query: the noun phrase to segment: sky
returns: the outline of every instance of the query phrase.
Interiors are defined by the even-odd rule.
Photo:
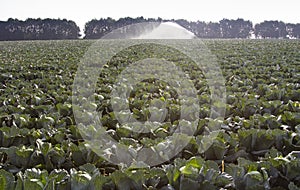
[[[255,24],[267,20],[279,20],[288,23],[300,23],[300,0],[286,0],[282,1],[270,0],[252,0],[248,1],[238,0],[146,0],[86,0],[82,1],[68,0],[1,0],[0,5],[0,20],[5,21],[9,18],[16,18],[22,20],[29,18],[55,18],[66,19],[75,21],[82,30],[85,23],[93,19],[97,19],[109,17],[116,19],[123,17],[137,17],[142,16],[145,18],[156,18],[160,17],[164,19],[185,19],[191,21],[211,21],[216,22],[224,18],[233,19],[241,18],[252,21]]]

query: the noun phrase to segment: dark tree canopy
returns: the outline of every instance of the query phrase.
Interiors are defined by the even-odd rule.
[[[256,37],[263,38],[287,38],[287,31],[286,24],[282,22],[276,21],[265,21],[259,24],[255,25],[255,33]]]
[[[249,38],[253,29],[252,23],[250,21],[246,21],[242,19],[232,20],[224,19],[218,23],[211,22],[207,23],[199,21],[195,22],[190,22],[186,20],[182,19],[174,20],[175,19],[169,20],[163,20],[159,18],[157,19],[147,19],[147,20],[142,17],[134,18],[127,17],[125,18],[121,18],[118,20],[114,20],[110,18],[103,19],[97,20],[93,20],[89,22],[85,25],[85,38],[90,39],[95,39],[100,38],[114,29],[124,26],[136,23],[145,22],[152,22],[171,21],[175,22],[190,31],[194,33],[197,37],[202,38]]]
[[[300,37],[300,24],[286,24],[287,31],[289,39],[290,38],[295,38],[299,39]]]
[[[58,19],[32,19],[30,18],[24,21],[21,21],[17,19],[9,19],[5,22],[1,21],[0,24],[0,40],[48,40],[69,39],[78,39],[80,36],[80,29],[74,21],[70,21],[65,19],[62,20]]]
[[[116,21],[113,19],[109,17],[106,19],[101,18],[100,20],[95,20],[95,19],[90,21],[85,24],[85,28],[84,30],[85,34],[85,38],[88,39],[96,39],[100,38],[111,31],[115,28],[116,28],[115,23]]]
[[[232,20],[234,19],[223,19],[218,22],[188,21],[184,19],[170,20],[165,20],[159,17],[157,19],[151,18],[146,19],[142,17],[133,18],[129,17],[125,17],[117,20],[109,17],[107,18],[102,18],[98,20],[94,19],[85,24],[84,33],[84,39],[98,39],[109,33],[113,30],[125,26],[129,26],[125,30],[133,32],[138,32],[129,27],[132,24],[146,22],[156,22],[173,21],[190,31],[200,38],[235,38],[242,39],[254,37],[259,38],[287,38],[300,39],[300,24],[285,23],[281,21],[266,21],[259,23],[254,26],[251,21],[240,19]],[[80,36],[80,30],[74,21],[70,21],[65,19],[34,19],[30,18],[24,21],[9,18],[7,21],[0,21],[0,40],[47,40],[70,39],[78,39]]]
[[[220,26],[222,38],[249,38],[253,29],[253,26],[251,22],[250,21],[246,21],[242,19],[232,20],[224,19],[220,21]]]
[[[119,20],[115,20],[109,17],[105,19],[101,18],[100,20],[95,20],[95,19],[86,23],[85,25],[84,34],[85,32],[85,37],[83,38],[90,39],[98,39],[102,37],[113,30],[121,27],[126,26],[137,23],[148,22],[161,22],[161,20],[160,18],[156,19],[151,19],[153,18],[148,19],[144,19],[143,17],[132,18],[130,17],[120,18]]]

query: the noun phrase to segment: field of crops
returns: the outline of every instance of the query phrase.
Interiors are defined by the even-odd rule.
[[[162,142],[175,132],[183,112],[186,126],[197,117],[199,121],[193,134],[187,145],[175,156],[156,166],[138,165],[116,165],[106,160],[107,156],[118,159],[118,155],[112,147],[105,150],[105,155],[100,156],[94,152],[83,138],[74,117],[74,103],[73,84],[80,61],[94,41],[74,40],[72,41],[44,41],[0,42],[0,189],[43,189],[47,190],[62,189],[115,189],[126,190],[159,189],[163,190],[182,189],[257,189],[300,189],[300,41],[296,40],[205,40],[204,43],[216,57],[224,78],[226,87],[226,103],[211,101],[211,92],[204,73],[190,60],[179,52],[151,44],[131,47],[117,54],[106,64],[97,80],[94,93],[95,103],[89,105],[94,107],[101,116],[102,127],[111,138],[123,145],[134,155],[142,147],[151,147]],[[116,116],[112,106],[111,92],[118,75],[130,64],[154,55],[159,55],[179,66],[190,78],[197,92],[200,109],[196,116],[192,106],[188,107],[181,106],[185,100],[178,101],[178,92],[164,81],[150,78],[137,84],[132,90],[127,101],[133,118],[141,122],[145,122],[154,117],[148,107],[157,99],[157,109],[164,112],[155,116],[159,120],[158,127],[145,133],[138,133],[128,126],[120,125]],[[213,128],[221,129],[213,140],[208,146],[206,132]],[[224,119],[211,115],[213,107],[225,108]],[[119,113],[123,113],[121,105],[117,103]],[[161,102],[166,105],[166,109],[161,109]],[[183,46],[189,46],[188,40]],[[179,139],[179,144],[185,139]]]

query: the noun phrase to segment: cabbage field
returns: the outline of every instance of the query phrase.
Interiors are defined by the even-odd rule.
[[[94,107],[101,116],[102,129],[115,141],[127,147],[130,154],[136,155],[140,147],[151,147],[156,144],[162,144],[176,129],[180,117],[187,120],[182,126],[190,124],[189,120],[197,118],[198,122],[191,138],[179,153],[159,165],[148,165],[144,163],[115,164],[107,160],[106,157],[118,159],[118,155],[112,147],[105,149],[105,155],[100,155],[94,152],[80,132],[79,127],[74,116],[74,104],[73,83],[81,60],[94,41],[90,40],[44,41],[0,42],[0,189],[6,190],[19,189],[41,190],[84,189],[122,190],[233,189],[244,190],[257,189],[286,189],[295,190],[300,189],[300,40],[269,40],[204,40],[203,42],[215,57],[224,78],[226,90],[226,102],[212,102],[210,88],[205,77],[205,72],[199,68],[190,60],[179,52],[153,44],[132,46],[117,54],[105,65],[97,80],[94,93],[95,103],[89,105]],[[112,101],[119,101],[110,98],[113,86],[122,70],[138,60],[153,57],[154,53],[179,66],[189,77],[196,90],[199,106],[198,114],[194,114],[193,107],[180,106],[189,100],[178,100],[178,92],[165,81],[150,78],[142,81],[133,88],[127,101],[133,118],[144,123],[153,117],[158,118],[157,127],[144,133],[139,133],[128,126],[121,126],[118,121],[122,114],[122,104],[114,103],[115,107],[119,105],[118,118],[112,107]],[[212,128],[219,129],[216,137],[209,141],[207,131]],[[218,117],[217,113],[211,114],[213,108],[225,108],[224,118]],[[156,105],[159,114],[154,117],[149,107],[152,103]],[[184,136],[178,137],[176,146],[185,141]],[[182,45],[187,48],[190,44],[187,39]],[[166,144],[166,152],[173,143]],[[146,157],[145,162],[154,158]],[[166,108],[162,110],[162,101]],[[216,93],[223,93],[216,88]]]

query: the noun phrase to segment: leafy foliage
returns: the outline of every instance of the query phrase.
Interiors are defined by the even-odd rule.
[[[157,58],[165,57],[179,66],[188,74],[197,90],[200,106],[199,122],[195,134],[186,147],[174,158],[158,166],[138,169],[138,163],[127,168],[113,165],[93,152],[82,138],[74,121],[71,98],[72,86],[78,62],[92,42],[84,41],[0,42],[0,189],[169,189],[295,189],[299,189],[300,185],[300,66],[299,41],[273,40],[232,40],[228,41],[216,40],[203,41],[217,57],[224,76],[226,78],[227,100],[226,105],[214,104],[226,107],[225,120],[213,119],[209,118],[211,107],[209,88],[202,71],[183,55],[171,49],[160,50],[153,44],[146,47],[138,46],[127,49],[115,56],[104,68],[99,78],[95,92],[95,104],[83,106],[94,106],[102,116],[101,121],[106,131],[113,139],[133,149],[142,146],[149,147],[162,141],[172,134],[178,125],[181,110],[185,109],[185,127],[189,125],[188,121],[194,118],[192,106],[187,108],[181,106],[177,93],[167,82],[151,79],[145,80],[136,85],[129,96],[128,102],[132,117],[143,122],[151,118],[151,109],[161,110],[161,115],[153,116],[154,120],[159,120],[157,128],[147,133],[133,132],[129,126],[119,124],[110,103],[119,99],[110,100],[111,87],[119,73],[128,65],[151,55],[157,55]],[[209,141],[208,137],[204,135],[209,128],[219,126],[221,130],[213,141]],[[120,117],[126,117],[120,104]],[[112,148],[105,153],[115,156]],[[210,147],[202,151],[205,146]]]

